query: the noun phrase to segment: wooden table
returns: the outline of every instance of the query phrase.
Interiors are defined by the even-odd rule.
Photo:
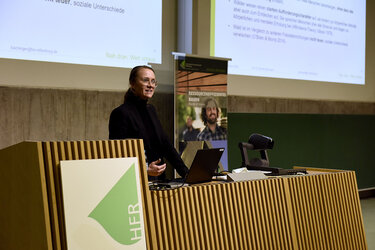
[[[339,171],[319,169],[308,169],[309,174],[304,176],[282,177],[251,181],[224,183],[213,183],[198,185],[165,191],[149,191],[143,144],[143,140],[25,142],[0,150],[0,198],[2,202],[0,214],[0,249],[66,249],[66,242],[60,174],[60,160],[96,159],[126,157],[138,157],[139,162],[147,244],[148,249],[302,249],[367,249],[356,180],[354,171]]]
[[[303,176],[281,177],[262,180],[202,185],[198,185],[165,191],[151,191],[152,209],[156,231],[156,239],[149,243],[152,249],[367,249],[360,204],[354,171],[339,171],[308,169],[310,174]]]

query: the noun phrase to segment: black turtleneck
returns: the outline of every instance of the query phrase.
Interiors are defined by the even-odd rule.
[[[124,101],[124,103],[134,103],[136,108],[138,111],[145,129],[144,132],[144,136],[148,140],[144,139],[145,143],[145,147],[147,159],[149,163],[158,160],[162,154],[158,152],[160,148],[160,144],[159,139],[155,130],[155,127],[148,111],[147,106],[148,105],[147,100],[144,100],[135,95],[132,91],[128,91]]]
[[[175,149],[167,137],[163,130],[160,122],[157,116],[156,111],[153,105],[147,103],[147,101],[136,96],[130,88],[125,94],[124,103],[112,111],[109,123],[109,139],[129,139],[133,138],[138,139],[143,139],[144,143],[146,157],[149,163],[165,157],[168,160],[181,176],[185,176],[188,170]]]

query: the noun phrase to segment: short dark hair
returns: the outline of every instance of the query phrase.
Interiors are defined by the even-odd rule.
[[[141,69],[147,69],[151,70],[155,73],[154,69],[151,68],[151,67],[144,65],[139,65],[141,66],[137,66],[133,68],[132,69],[129,76],[129,84],[130,84],[135,81],[136,77],[137,77],[138,73]]]
[[[207,119],[206,108],[209,102],[212,101],[214,102],[216,107],[217,113],[217,117],[219,117],[220,113],[219,107],[217,101],[213,98],[207,98],[204,103],[204,106],[202,107],[201,114],[201,118],[205,126],[206,124],[207,126]]]

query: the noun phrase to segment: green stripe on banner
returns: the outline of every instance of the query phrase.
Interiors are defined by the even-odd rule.
[[[210,21],[210,56],[215,56],[215,0],[211,0],[211,4]]]

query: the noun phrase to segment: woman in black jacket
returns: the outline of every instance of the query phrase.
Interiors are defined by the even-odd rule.
[[[157,83],[154,71],[151,67],[145,66],[137,66],[132,69],[129,78],[129,82],[130,86],[124,97],[124,103],[112,111],[109,122],[109,139],[143,139],[146,157],[148,163],[148,167],[147,171],[149,176],[159,176],[163,174],[166,167],[163,158],[167,159],[176,170],[180,176],[184,177],[187,174],[188,170],[181,158],[174,147],[170,142],[162,127],[154,106],[147,102],[153,96]]]

